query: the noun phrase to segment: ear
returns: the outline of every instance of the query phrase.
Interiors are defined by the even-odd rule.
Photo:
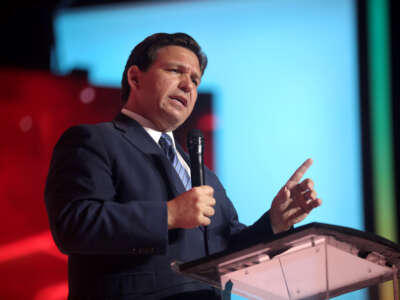
[[[131,88],[132,89],[136,89],[139,87],[140,69],[135,65],[134,65],[130,67],[127,72],[127,80]]]

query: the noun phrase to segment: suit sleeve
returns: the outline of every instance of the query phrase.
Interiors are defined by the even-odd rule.
[[[159,254],[165,253],[168,241],[167,226],[167,208],[165,202],[137,198],[133,201],[124,202],[114,201],[118,196],[114,186],[113,169],[113,162],[108,154],[101,135],[96,132],[96,127],[90,126],[78,126],[70,129],[63,135],[55,147],[46,184],[45,199],[51,229],[55,242],[62,252],[69,254]],[[149,217],[155,221],[149,222]]]
[[[268,238],[272,238],[274,235],[270,222],[269,215],[269,211],[265,212],[253,225],[246,227],[239,231],[231,231],[232,233],[229,242],[231,248],[238,248],[247,247],[254,244],[264,241]]]

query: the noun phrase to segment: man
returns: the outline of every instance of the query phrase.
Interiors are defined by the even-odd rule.
[[[205,186],[191,188],[189,162],[187,156],[175,142],[171,132],[184,122],[192,112],[197,96],[197,88],[207,64],[207,59],[196,42],[184,33],[170,34],[159,33],[148,37],[133,49],[126,65],[122,81],[122,98],[125,106],[113,122],[72,127],[63,135],[55,148],[46,185],[45,198],[53,237],[60,250],[68,254],[69,292],[70,299],[189,299],[219,299],[218,292],[214,289],[171,272],[170,263],[175,260],[188,261],[205,256],[204,225],[208,228],[208,252],[212,254],[239,245],[255,243],[264,238],[287,230],[294,224],[304,219],[312,209],[322,204],[313,188],[313,182],[309,179],[299,181],[312,162],[308,160],[297,170],[275,197],[270,210],[251,226],[247,227],[238,222],[237,214],[218,179],[209,169],[205,169]]]

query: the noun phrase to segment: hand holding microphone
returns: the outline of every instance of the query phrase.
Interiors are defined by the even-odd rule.
[[[189,132],[187,142],[190,157],[192,189],[167,202],[168,212],[168,229],[179,228],[194,228],[200,226],[208,226],[211,222],[210,217],[214,215],[215,212],[213,208],[216,202],[213,196],[214,191],[212,187],[205,185],[204,168],[203,154],[204,152],[204,138],[200,130],[194,129]]]

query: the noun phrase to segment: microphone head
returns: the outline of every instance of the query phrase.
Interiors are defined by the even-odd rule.
[[[188,134],[188,139],[199,137],[204,138],[203,133],[198,129],[194,128],[190,130]]]
[[[187,142],[188,150],[190,158],[190,165],[191,173],[192,187],[201,186],[205,184],[205,177],[203,157],[204,147],[204,139],[203,135],[201,131],[197,129],[192,129],[188,134],[187,138]]]
[[[190,149],[194,147],[198,147],[200,145],[202,146],[204,141],[204,137],[202,132],[198,129],[191,129],[188,134],[187,139],[187,145],[188,149]]]

